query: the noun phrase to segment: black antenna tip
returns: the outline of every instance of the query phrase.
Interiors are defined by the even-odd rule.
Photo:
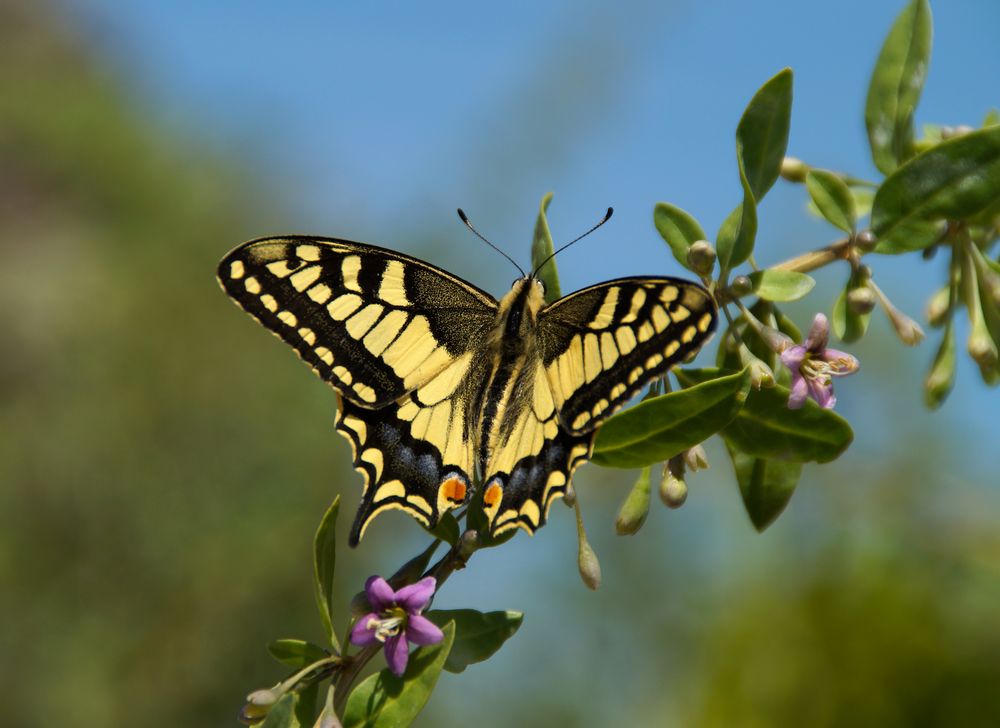
[[[612,216],[614,212],[614,211],[613,207],[609,207],[603,220],[602,223],[607,222]]]
[[[468,220],[467,216],[464,211],[460,208],[458,208],[457,213],[460,218],[463,222],[463,223],[468,224]]]

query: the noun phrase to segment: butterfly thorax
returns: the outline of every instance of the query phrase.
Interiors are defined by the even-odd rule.
[[[539,280],[531,276],[516,280],[509,292],[500,300],[495,325],[491,332],[488,350],[492,359],[491,374],[483,391],[479,422],[480,441],[479,464],[482,470],[490,454],[508,437],[516,424],[515,419],[507,414],[521,411],[520,401],[531,395],[530,387],[526,387],[525,377],[526,365],[537,356],[537,315],[545,305],[543,287]]]

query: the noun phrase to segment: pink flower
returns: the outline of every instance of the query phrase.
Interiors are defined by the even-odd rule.
[[[782,363],[790,369],[792,376],[791,393],[788,400],[788,408],[793,409],[801,408],[809,396],[823,408],[833,408],[837,400],[833,391],[832,378],[851,374],[858,370],[859,362],[855,357],[847,353],[827,348],[829,329],[827,318],[821,313],[817,313],[806,341],[803,345],[795,345],[787,348],[781,354]]]
[[[359,619],[351,631],[350,642],[361,647],[384,642],[384,654],[390,670],[397,676],[402,676],[408,661],[408,641],[418,645],[432,645],[443,640],[443,632],[421,613],[428,605],[436,589],[435,577],[428,577],[395,591],[383,577],[373,576],[366,581],[365,593],[373,611]]]

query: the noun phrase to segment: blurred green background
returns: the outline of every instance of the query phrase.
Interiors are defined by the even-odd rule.
[[[336,492],[352,513],[360,489],[344,443],[333,431],[334,394],[223,297],[212,276],[219,257],[241,240],[273,232],[309,230],[394,246],[437,262],[500,294],[515,276],[450,218],[458,204],[511,253],[525,260],[538,199],[550,187],[557,191],[552,220],[557,241],[579,233],[611,202],[617,221],[560,261],[565,289],[644,269],[679,274],[650,225],[653,202],[667,198],[717,224],[739,194],[731,145],[739,110],[760,83],[786,63],[798,72],[791,153],[816,163],[867,174],[860,111],[869,67],[900,3],[848,3],[837,18],[773,1],[722,19],[690,4],[637,3],[582,11],[570,3],[512,4],[509,15],[450,4],[401,14],[245,5],[1,1],[0,12],[0,673],[4,726],[232,726],[245,693],[279,679],[263,645],[278,636],[321,637],[310,584],[312,531]],[[721,447],[709,446],[713,469],[692,478],[689,502],[675,513],[657,506],[637,537],[615,538],[612,520],[634,474],[584,468],[577,480],[590,534],[605,571],[602,590],[590,594],[576,576],[574,519],[558,505],[546,530],[483,553],[447,584],[437,606],[525,610],[525,626],[493,660],[442,680],[419,725],[915,726],[998,725],[1000,717],[1000,494],[997,473],[997,394],[982,387],[968,366],[944,411],[929,415],[920,406],[920,383],[932,346],[906,351],[879,320],[856,348],[864,371],[840,387],[841,405],[859,439],[836,464],[808,468],[787,513],[762,536],[750,528]],[[980,81],[997,76],[996,6],[968,1],[940,9],[925,121],[975,124],[996,95]],[[358,551],[342,550],[337,582],[346,602],[369,573],[389,573],[426,539],[405,515],[378,518]],[[835,236],[804,215],[802,191],[784,184],[762,210],[768,263]],[[915,314],[941,266],[905,260],[874,263],[884,289]],[[800,324],[832,301],[846,272],[824,272],[819,293],[795,312]],[[420,54],[431,54],[437,70],[411,88]],[[840,67],[830,55],[839,42],[859,47]],[[344,38],[371,51],[350,65]]]

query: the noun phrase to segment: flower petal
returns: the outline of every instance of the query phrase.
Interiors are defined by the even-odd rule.
[[[832,409],[836,402],[836,398],[833,392],[833,385],[827,380],[826,382],[816,379],[808,380],[809,394],[821,407],[828,409]]]
[[[411,614],[417,614],[429,604],[436,588],[436,579],[432,577],[426,577],[415,583],[404,587],[395,593],[395,602]]]
[[[826,349],[820,356],[829,366],[828,371],[831,376],[845,376],[856,372],[860,366],[858,359],[852,355],[848,353],[832,349]]]
[[[784,365],[793,372],[797,373],[807,354],[806,346],[796,345],[785,349],[781,354],[781,360]]]
[[[368,623],[378,619],[378,615],[374,613],[369,613],[358,619],[351,631],[350,639],[351,643],[360,646],[367,646],[378,642],[374,626],[370,627]]]
[[[406,632],[406,638],[411,642],[418,645],[427,645],[436,644],[442,641],[444,637],[442,630],[427,618],[420,615],[413,615],[409,617]]]
[[[390,670],[397,676],[402,676],[406,668],[408,660],[409,648],[406,640],[399,634],[388,639],[385,644],[384,654]]]
[[[787,408],[795,410],[800,408],[804,405],[809,393],[809,388],[805,379],[797,370],[793,370],[791,390],[787,405]]]
[[[365,592],[373,611],[381,613],[385,611],[396,602],[396,594],[386,580],[379,576],[370,576],[365,584]]]
[[[829,324],[826,316],[822,313],[817,313],[805,343],[806,348],[812,353],[821,353],[826,347],[829,337]]]

